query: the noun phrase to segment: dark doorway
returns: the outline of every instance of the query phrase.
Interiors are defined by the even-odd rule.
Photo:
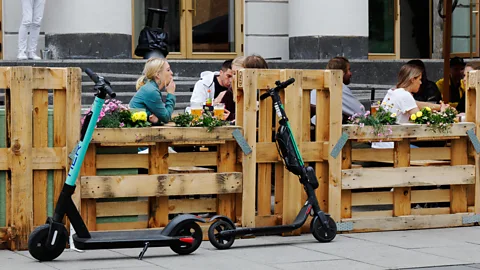
[[[400,58],[431,58],[431,46],[430,27],[431,13],[430,4],[431,0],[400,0]]]

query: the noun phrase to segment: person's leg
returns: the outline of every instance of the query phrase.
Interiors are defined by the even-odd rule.
[[[41,24],[43,17],[45,2],[45,0],[33,0],[33,12],[32,23],[30,29],[30,35],[28,44],[27,53],[28,58],[36,60],[40,60],[41,58],[37,56],[37,48],[38,40],[40,32]]]
[[[33,0],[21,0],[22,8],[22,19],[19,30],[18,45],[18,54],[17,58],[20,60],[24,60],[28,59],[27,56],[27,44],[28,34],[30,27],[32,23],[33,5]]]

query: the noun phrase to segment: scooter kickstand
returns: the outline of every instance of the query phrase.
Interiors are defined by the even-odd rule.
[[[142,260],[144,255],[148,248],[150,244],[149,242],[146,242],[144,247],[141,253],[139,254],[139,258],[137,259]]]

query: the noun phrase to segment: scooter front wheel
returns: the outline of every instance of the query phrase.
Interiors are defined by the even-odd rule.
[[[220,232],[227,230],[232,230],[236,229],[232,227],[232,225],[227,222],[223,220],[219,220],[215,222],[209,227],[208,234],[208,238],[212,245],[218,249],[226,249],[230,248],[233,244],[235,240],[235,236],[225,237],[220,235]]]
[[[324,229],[321,223],[321,221],[318,217],[313,219],[311,225],[311,231],[313,235],[316,239],[318,241],[324,243],[332,241],[336,236],[337,232],[337,227],[335,222],[329,215],[328,218],[328,223],[330,228],[327,230]]]
[[[201,227],[196,223],[192,221],[185,224],[176,231],[172,236],[180,236],[191,237],[194,239],[192,244],[188,243],[180,242],[171,244],[170,248],[176,253],[180,255],[186,255],[191,253],[198,249],[201,244],[203,239],[203,235]]]
[[[51,261],[55,259],[62,254],[66,246],[68,236],[66,229],[61,231],[56,235],[55,244],[51,247],[47,247],[46,244],[50,228],[50,224],[45,224],[36,228],[30,235],[28,241],[28,245],[29,253],[36,259],[40,261]]]

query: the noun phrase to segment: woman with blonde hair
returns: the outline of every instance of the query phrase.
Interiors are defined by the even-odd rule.
[[[137,91],[136,93],[129,103],[130,108],[137,109],[145,109],[149,117],[149,121],[154,125],[162,125],[169,122],[174,109],[176,101],[175,92],[176,86],[173,80],[173,74],[167,61],[162,58],[150,58],[146,63],[141,77],[137,81],[136,87]],[[162,99],[162,92],[167,91],[165,104]]]

